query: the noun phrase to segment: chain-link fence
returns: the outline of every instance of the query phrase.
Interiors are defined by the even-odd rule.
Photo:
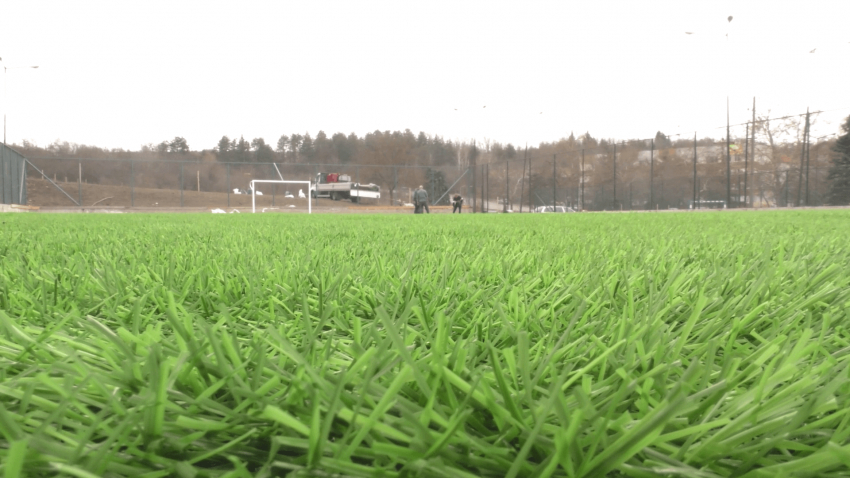
[[[476,212],[525,212],[557,207],[561,210],[587,210],[591,211],[820,206],[829,205],[829,196],[842,186],[830,179],[831,142],[811,141],[798,132],[797,141],[781,141],[780,134],[787,136],[795,131],[773,131],[764,126],[761,135],[767,141],[755,140],[749,124],[730,128],[729,140],[699,139],[697,133],[689,139],[660,136],[650,140],[638,140],[581,147],[590,141],[562,141],[548,147],[552,154],[541,154],[541,147],[534,156],[476,165],[474,175],[480,178],[474,189]]]
[[[431,202],[436,205],[450,205],[450,189],[465,195],[471,188],[470,168],[421,166],[253,163],[196,162],[83,159],[37,157],[29,159],[30,181],[36,181],[37,192],[30,202],[42,206],[88,206],[97,205],[123,207],[234,207],[251,205],[250,182],[254,180],[314,180],[318,174],[332,172],[349,175],[353,183],[377,185],[380,189],[380,199],[362,199],[365,204],[402,206],[411,203],[413,191],[420,186],[428,191]],[[284,198],[311,194],[307,188],[283,184],[263,184],[258,186],[257,207],[278,207]]]
[[[439,159],[441,166],[420,165],[439,162],[427,155],[400,154],[395,156],[372,153],[363,160],[386,161],[390,164],[308,164],[288,162],[268,163],[109,159],[85,160],[44,156],[28,159],[32,184],[29,203],[44,206],[92,205],[146,207],[226,207],[250,205],[249,183],[256,179],[315,180],[320,173],[348,174],[354,183],[378,185],[381,199],[367,199],[366,204],[402,207],[411,203],[413,190],[420,186],[427,189],[431,204],[449,207],[453,194],[463,195],[465,208],[478,212],[529,212],[541,210],[593,211],[820,206],[835,202],[835,197],[850,197],[850,180],[831,180],[834,138],[811,138],[809,114],[774,119],[760,118],[750,123],[693,133],[689,136],[657,134],[653,139],[614,142],[594,139],[588,135],[546,143],[525,152],[489,144],[484,148],[458,143],[447,157]],[[284,185],[263,184],[257,206],[278,206],[283,198],[310,194]],[[3,188],[13,190],[9,178],[26,171],[4,173]],[[392,164],[394,157],[405,157],[408,164]]]
[[[827,205],[831,185],[828,162],[824,156],[803,161],[803,168],[786,160],[774,164],[764,161],[744,161],[736,155],[731,157],[728,174],[722,148],[715,145],[697,146],[696,160],[682,157],[682,148],[635,150],[612,146],[554,154],[548,158],[539,157],[481,164],[471,168],[364,165],[303,165],[260,163],[195,163],[160,161],[84,160],[53,158],[32,158],[28,181],[44,181],[43,187],[36,188],[31,203],[44,206],[101,205],[132,207],[227,207],[250,205],[250,180],[258,179],[314,180],[317,173],[335,171],[350,175],[355,183],[379,185],[382,198],[368,201],[372,204],[401,206],[412,203],[412,192],[421,185],[426,189],[433,204],[448,206],[454,193],[463,196],[465,206],[479,212],[527,212],[553,205],[577,211],[816,206]],[[265,184],[259,188],[258,207],[277,206],[286,195],[297,197],[310,191],[281,184]],[[3,187],[4,201],[20,194],[21,186],[10,179],[23,173],[12,161],[5,161]],[[64,195],[53,187],[48,181],[64,190]]]

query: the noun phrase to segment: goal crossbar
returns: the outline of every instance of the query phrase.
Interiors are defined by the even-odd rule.
[[[251,180],[250,183],[252,199],[252,213],[256,213],[256,190],[255,183],[272,183],[301,184],[306,185],[308,204],[308,214],[311,214],[312,198],[310,192],[311,181],[301,181],[279,180]]]

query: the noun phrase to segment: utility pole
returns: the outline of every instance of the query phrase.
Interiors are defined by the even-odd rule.
[[[729,114],[729,100],[727,95],[727,126],[726,149],[726,201],[727,207],[731,208],[731,168],[730,145],[730,137]]]
[[[810,206],[809,199],[809,175],[810,153],[810,123],[808,110],[807,108],[806,127],[806,139],[805,143],[806,155],[806,175],[805,198],[805,202],[806,206]]]
[[[756,135],[755,137],[756,131],[756,99],[754,96],[753,100],[752,117],[752,133],[751,131],[752,139],[752,153],[755,166],[757,160],[756,155]],[[747,179],[745,174],[745,193],[747,190]]]
[[[798,184],[797,199],[796,203],[797,207],[802,206],[802,182],[804,166],[805,162],[806,150],[806,136],[808,131],[809,109],[807,108],[806,118],[806,122],[804,128],[803,136],[801,144],[801,156],[799,172],[798,177]]]

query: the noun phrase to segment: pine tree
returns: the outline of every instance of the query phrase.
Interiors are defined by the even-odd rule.
[[[215,149],[219,161],[226,161],[229,159],[231,148],[231,143],[229,138],[225,134],[219,141]]]
[[[314,142],[309,132],[306,132],[304,136],[302,137],[299,149],[299,153],[302,157],[306,158],[307,162],[312,162],[315,156],[315,149]]]
[[[168,146],[169,152],[183,154],[189,153],[189,147],[185,138],[181,137],[176,137],[171,141],[170,141]]]
[[[244,139],[244,136],[240,136],[240,138],[237,142],[234,138],[235,144],[230,147],[234,153],[235,159],[238,162],[250,162],[250,143]]]
[[[850,115],[842,126],[844,134],[839,137],[835,145],[832,149],[834,155],[831,161],[832,165],[829,171],[828,179],[831,183],[829,195],[829,203],[833,205],[850,205]]]

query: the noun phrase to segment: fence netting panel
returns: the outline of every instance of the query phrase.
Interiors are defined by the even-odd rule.
[[[32,204],[47,206],[71,206],[194,207],[251,207],[250,180],[280,180],[314,181],[318,173],[348,174],[357,184],[375,184],[380,187],[381,199],[362,199],[361,203],[384,206],[410,205],[415,188],[425,187],[432,205],[450,207],[453,194],[463,195],[465,209],[480,212],[528,212],[552,206],[591,211],[823,206],[843,186],[830,177],[834,138],[805,140],[799,125],[776,122],[759,124],[755,130],[748,124],[730,126],[727,139],[725,128],[668,136],[658,133],[654,139],[613,142],[588,139],[584,143],[563,141],[527,152],[491,149],[474,156],[460,154],[451,160],[431,161],[423,157],[407,158],[407,164],[310,164],[286,162],[264,163],[171,160],[85,159],[53,157],[28,158],[29,164],[12,149],[6,149],[1,166],[0,193],[5,203],[18,202],[24,191]],[[308,186],[260,184],[257,205],[262,208],[290,206],[300,193],[311,194]]]

